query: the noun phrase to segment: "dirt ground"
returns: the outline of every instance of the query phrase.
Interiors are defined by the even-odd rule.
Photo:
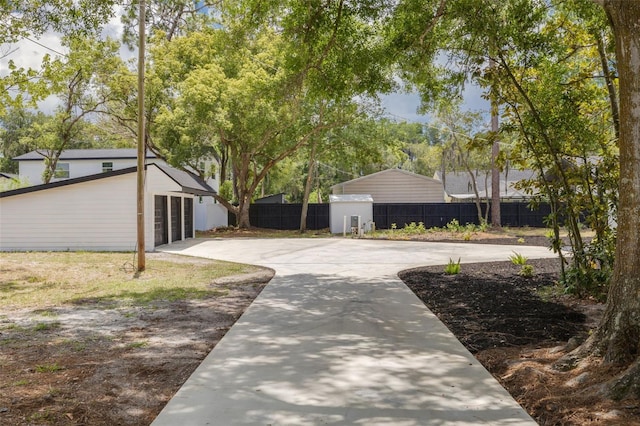
[[[38,312],[26,311],[1,312],[0,321],[0,425],[148,425],[207,354],[259,293],[270,276],[266,273],[259,277],[246,277],[238,282],[219,282],[211,284],[226,291],[226,296],[141,307],[95,305],[90,302]],[[530,260],[535,275],[527,279],[518,275],[520,268],[508,262],[462,265],[462,272],[454,276],[445,276],[443,266],[416,269],[402,273],[402,278],[516,399],[542,425],[640,425],[640,400],[615,402],[604,398],[599,384],[616,374],[615,369],[592,362],[570,371],[558,372],[551,365],[594,327],[604,308],[595,302],[574,299],[551,290],[558,276],[557,260]],[[470,242],[520,244],[519,237],[473,234]],[[525,236],[526,244],[546,244],[546,237]],[[420,238],[435,240],[451,240],[452,236],[443,234]],[[262,236],[259,231],[242,236]],[[228,233],[221,237],[241,236]]]
[[[234,283],[222,280],[211,284],[223,296],[169,303],[161,302],[143,307],[101,305],[89,302],[33,312],[29,310],[7,312],[4,308],[0,317],[0,425],[148,425],[259,293],[273,275],[270,270],[244,277]]]
[[[541,425],[640,425],[640,400],[613,401],[604,397],[601,384],[618,373],[615,367],[605,366],[594,360],[588,360],[572,371],[559,371],[553,368],[554,362],[578,345],[597,324],[603,312],[603,305],[589,300],[580,300],[561,293],[554,286],[558,276],[558,261],[554,259],[528,261],[534,268],[534,277],[526,278],[519,275],[520,267],[508,261],[479,264],[463,264],[458,275],[445,275],[443,266],[414,269],[400,274],[403,280],[531,415]]]

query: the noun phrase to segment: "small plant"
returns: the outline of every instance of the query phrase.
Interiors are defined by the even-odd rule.
[[[526,265],[528,260],[528,258],[514,251],[514,255],[510,256],[509,258],[514,265]]]
[[[458,232],[462,229],[461,228],[459,221],[456,219],[454,219],[447,223],[445,227],[446,229],[447,230],[451,232]]]
[[[42,373],[51,373],[56,372],[62,369],[63,368],[56,363],[52,363],[54,364],[49,364],[37,365],[35,369],[37,372]]]
[[[472,236],[472,233],[467,231],[463,235],[463,240],[466,241],[470,241]]]
[[[523,244],[525,243],[525,239],[521,237],[520,238],[519,237],[517,241],[519,244]]]
[[[42,323],[37,323],[33,328],[34,331],[47,331],[60,328],[61,326],[60,322],[40,322]]]
[[[460,257],[457,262],[458,263],[454,262],[450,257],[450,262],[446,265],[444,270],[445,274],[450,275],[455,275],[459,273],[460,273],[461,269],[460,262]]]
[[[148,346],[148,342],[146,341],[140,341],[138,342],[133,342],[128,344],[127,347],[127,348],[132,349],[134,349],[146,347]]]
[[[419,222],[417,225],[415,222],[410,222],[412,223],[406,224],[402,230],[403,233],[409,235],[421,234],[426,233],[426,229],[423,222]]]
[[[532,277],[534,274],[534,267],[531,265],[527,264],[523,264],[519,273],[520,276],[528,278]]]

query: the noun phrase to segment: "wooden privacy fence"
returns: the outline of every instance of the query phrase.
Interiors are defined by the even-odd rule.
[[[397,228],[403,228],[406,224],[423,222],[426,228],[435,227],[443,227],[455,218],[462,226],[468,223],[479,224],[477,210],[475,203],[433,203],[417,204],[413,203],[399,204],[381,204],[373,203],[373,210],[374,221],[377,229],[390,229],[394,223]],[[260,228],[284,230],[292,230],[299,229],[302,204],[251,204],[250,209],[250,219],[251,225]],[[501,220],[503,226],[520,227],[526,226],[535,227],[545,227],[544,219],[550,214],[550,205],[541,203],[536,210],[531,210],[528,203],[522,202],[501,203]],[[330,204],[309,204],[307,218],[307,229],[314,230],[329,228],[330,224]],[[236,223],[235,215],[229,213],[229,225],[233,227]],[[487,205],[482,204],[483,217]]]

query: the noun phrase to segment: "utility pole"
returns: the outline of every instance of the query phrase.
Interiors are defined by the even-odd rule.
[[[500,149],[499,146],[498,136],[499,126],[498,120],[499,108],[496,98],[496,94],[492,93],[490,97],[491,109],[491,129],[494,139],[492,147],[491,164],[492,169],[491,188],[492,186],[491,197],[491,226],[495,228],[501,228],[500,184],[500,171],[497,164]],[[493,71],[497,65],[494,60],[490,59],[490,66]],[[491,89],[493,92],[494,88]]]
[[[139,0],[139,38],[138,61],[138,134],[137,157],[137,245],[138,259],[137,272],[144,271],[146,267],[145,250],[145,237],[144,188],[145,175],[144,162],[146,149],[145,148],[145,126],[144,103],[145,50],[145,39],[146,35],[145,24],[145,0]]]

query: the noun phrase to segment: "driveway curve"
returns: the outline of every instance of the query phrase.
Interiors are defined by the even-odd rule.
[[[274,269],[277,273],[259,296],[206,358],[153,422],[153,426],[174,425],[386,425],[403,426],[426,425],[536,425],[528,415],[452,334],[397,277],[398,271],[419,266],[445,264],[451,259],[464,263],[506,260],[515,252],[531,258],[553,257],[545,247],[513,246],[460,243],[405,242],[335,238],[321,239],[230,239],[192,240],[158,248],[164,252],[260,265]]]

